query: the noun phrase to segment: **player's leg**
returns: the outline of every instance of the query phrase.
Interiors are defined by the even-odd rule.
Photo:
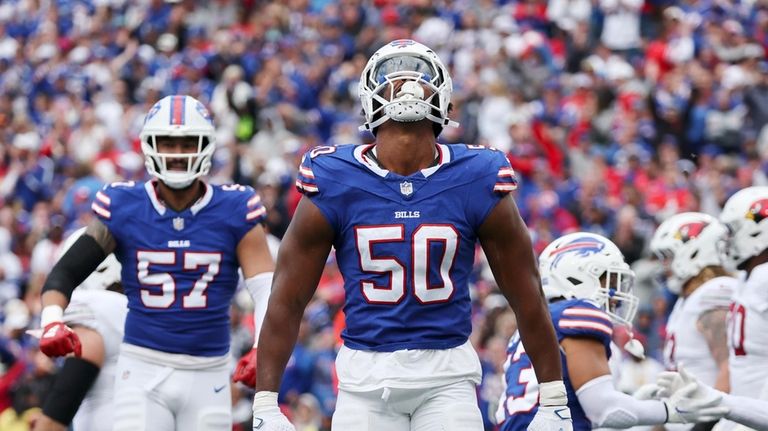
[[[158,390],[158,386],[174,371],[168,368],[148,363],[134,358],[121,355],[118,360],[115,387],[114,412],[114,422],[113,431],[175,431],[174,418],[171,410],[163,399],[163,394]]]
[[[230,379],[229,372],[225,366],[209,370],[177,370],[172,383],[175,391],[181,391],[180,400],[184,400],[176,414],[176,431],[219,431],[232,429],[232,409]]]
[[[383,390],[359,393],[345,391],[340,389],[338,395],[335,411],[332,418],[332,431],[396,431],[409,429],[409,416],[404,413],[395,412],[387,405],[382,397]]]
[[[410,431],[430,431],[434,430],[455,431],[474,431],[483,429],[483,420],[478,406],[475,383],[465,380],[448,385],[432,389],[429,394],[411,416]]]
[[[114,402],[113,398],[101,397],[87,397],[83,402],[80,407],[72,422],[73,429],[79,431],[96,431],[103,428],[103,424],[108,424],[113,422]]]

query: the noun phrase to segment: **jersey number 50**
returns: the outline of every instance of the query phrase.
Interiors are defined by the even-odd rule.
[[[454,287],[450,274],[457,251],[459,240],[459,233],[452,225],[432,224],[423,224],[415,229],[411,237],[412,282],[416,299],[423,304],[448,301],[453,293]],[[372,280],[362,280],[362,293],[368,302],[380,304],[398,304],[406,295],[406,266],[395,256],[373,256],[372,247],[375,243],[401,242],[405,240],[405,225],[397,225],[359,226],[355,228],[355,234],[361,269],[366,272],[389,275],[389,286],[376,286]],[[439,263],[439,273],[442,280],[442,285],[429,285],[429,271],[431,263],[430,246],[434,242],[443,243],[444,251]]]

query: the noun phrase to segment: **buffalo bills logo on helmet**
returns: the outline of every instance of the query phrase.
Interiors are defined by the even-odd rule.
[[[709,223],[698,221],[700,222],[695,222],[689,223],[682,225],[674,235],[674,238],[683,242],[684,243],[699,236],[704,229]]]
[[[551,267],[555,267],[563,256],[569,253],[573,253],[581,257],[587,257],[601,252],[605,247],[605,243],[593,237],[579,237],[551,251],[549,257],[554,257],[551,263]]]
[[[390,42],[390,46],[398,48],[402,48],[410,46],[415,44],[415,41],[408,39],[400,39]]]
[[[147,114],[144,121],[145,124],[156,115],[161,108],[161,104],[162,103],[159,102],[155,103]]]
[[[210,123],[212,123],[212,119],[210,114],[206,107],[200,102],[197,102],[195,106],[196,111],[206,120]]]
[[[768,199],[760,199],[751,204],[746,215],[747,218],[752,220],[756,223],[760,222],[764,219],[768,218]]]

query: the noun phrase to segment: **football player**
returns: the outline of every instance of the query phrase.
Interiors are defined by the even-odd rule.
[[[63,315],[63,322],[74,331],[81,343],[82,352],[80,357],[68,357],[57,374],[55,382],[43,405],[43,414],[34,424],[33,431],[66,431],[71,424],[76,431],[97,431],[112,423],[115,374],[116,365],[127,311],[127,299],[122,293],[120,277],[121,265],[111,253],[75,291]],[[86,231],[82,227],[69,236],[62,247],[62,254]]]
[[[607,238],[591,233],[577,232],[558,238],[547,246],[538,259],[544,292],[550,303],[549,308],[561,348],[565,385],[567,389],[574,430],[590,430],[594,427],[628,428],[632,426],[684,422],[674,409],[674,401],[640,400],[615,389],[608,361],[612,354],[611,343],[614,324],[629,326],[636,312],[638,300],[632,293],[634,275],[617,246]],[[505,369],[505,393],[501,399],[497,416],[502,431],[526,430],[540,407],[538,382],[523,339],[516,333],[510,341]]]
[[[675,369],[681,364],[685,364],[686,369],[706,384],[728,391],[728,351],[726,331],[726,316],[737,281],[725,268],[724,246],[727,236],[727,228],[715,218],[707,214],[690,212],[675,215],[662,223],[655,232],[650,244],[651,251],[664,263],[668,270],[667,287],[679,297],[667,322],[667,332],[664,349],[666,365],[670,369]]]
[[[262,225],[266,211],[252,187],[233,185],[212,186],[201,179],[210,171],[215,145],[215,130],[208,111],[201,102],[189,96],[173,95],[158,101],[147,114],[140,136],[146,167],[153,180],[145,183],[121,182],[110,184],[97,193],[91,207],[97,218],[54,267],[46,280],[43,297],[41,350],[51,357],[80,352],[78,337],[61,319],[74,287],[85,279],[108,254],[114,252],[122,266],[122,280],[129,307],[117,368],[114,430],[218,430],[231,428],[231,409],[228,362],[229,348],[229,305],[238,283],[238,266],[242,269],[249,290],[269,294],[273,265]]]
[[[375,133],[375,145],[316,147],[303,156],[296,185],[304,195],[280,247],[274,285],[260,341],[257,391],[254,401],[254,430],[290,430],[294,428],[278,410],[277,393],[286,364],[293,348],[304,309],[313,294],[331,246],[335,247],[338,264],[344,278],[346,327],[342,334],[344,342],[336,361],[339,385],[338,399],[332,422],[332,430],[477,430],[483,428],[475,388],[481,378],[480,360],[467,339],[471,329],[468,278],[472,270],[476,241],[482,245],[499,286],[517,314],[522,338],[526,341],[540,384],[541,407],[530,428],[536,430],[570,430],[570,418],[558,355],[558,347],[540,286],[529,234],[509,193],[516,188],[515,174],[504,154],[481,146],[439,144],[436,138],[444,126],[455,125],[448,117],[452,84],[447,68],[430,48],[411,40],[395,40],[373,54],[362,73],[358,89],[366,120],[363,128]]]
[[[727,248],[728,256],[737,268],[744,271],[735,292],[729,313],[728,328],[730,383],[730,393],[737,396],[768,399],[768,187],[749,187],[738,192],[728,199],[720,216],[720,221],[726,225],[730,234]]]

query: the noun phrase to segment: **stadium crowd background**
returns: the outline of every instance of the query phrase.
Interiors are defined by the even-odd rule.
[[[278,238],[283,234],[300,196],[291,186],[300,155],[312,146],[360,143],[371,139],[356,130],[362,119],[356,93],[358,77],[369,56],[386,41],[411,37],[435,49],[454,74],[453,115],[462,127],[445,131],[440,138],[445,143],[468,142],[506,150],[521,182],[515,198],[532,233],[537,253],[555,237],[579,228],[606,235],[620,247],[638,275],[636,290],[642,304],[634,330],[649,352],[649,360],[624,359],[620,388],[629,392],[659,371],[666,315],[674,298],[664,289],[660,268],[646,250],[653,228],[668,215],[689,209],[716,215],[728,196],[742,187],[768,184],[768,91],[768,0],[566,0],[476,1],[378,0],[198,1],[126,0],[5,0],[0,3],[0,293],[2,329],[0,340],[0,430],[25,430],[56,369],[23,331],[37,325],[40,289],[65,235],[90,221],[90,200],[104,183],[147,178],[137,136],[147,109],[165,94],[189,94],[209,105],[219,129],[212,182],[235,182],[256,186],[269,210],[268,229]],[[332,259],[306,317],[280,399],[289,405],[299,431],[327,428],[334,401],[333,368],[343,294],[341,279]],[[473,291],[475,305],[473,343],[480,353],[485,375],[479,393],[484,412],[492,411],[502,390],[500,381],[507,340],[516,328],[515,320],[479,255]],[[250,303],[241,294],[232,309],[233,356],[246,352],[252,345]],[[235,385],[235,418],[250,424],[250,392]]]

